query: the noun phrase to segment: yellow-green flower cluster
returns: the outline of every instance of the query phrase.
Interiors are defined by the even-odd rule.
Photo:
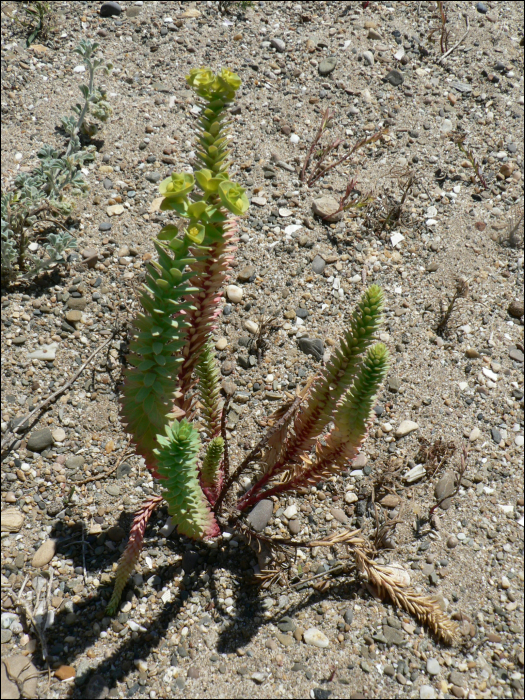
[[[231,101],[241,84],[241,80],[237,74],[223,67],[219,74],[214,74],[210,68],[201,68],[199,69],[192,69],[187,77],[187,82],[196,92],[200,96],[207,100],[222,99],[226,101]]]

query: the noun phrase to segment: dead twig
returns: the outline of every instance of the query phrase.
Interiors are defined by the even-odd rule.
[[[488,189],[488,185],[483,174],[481,165],[471,149],[465,145],[466,134],[460,134],[456,133],[452,135],[452,139],[455,144],[464,155],[466,155],[476,173],[477,176],[480,183],[484,189]]]
[[[506,242],[509,247],[517,248],[523,244],[523,230],[524,210],[523,206],[520,207],[515,207],[511,215],[508,229],[504,237],[500,237],[500,243]],[[521,235],[518,234],[521,228]]]
[[[281,328],[281,324],[275,324],[277,317],[273,315],[267,315],[261,314],[258,320],[258,330],[256,336],[250,339],[248,349],[255,348],[257,355],[258,364],[260,364],[263,358],[264,354],[268,347],[269,336],[277,331]]]
[[[259,456],[273,434],[279,430],[282,424],[286,422],[288,418],[297,408],[304,398],[303,396],[297,396],[287,411],[272,427],[267,433],[257,444],[245,458],[233,473],[225,481],[214,507],[214,512],[219,513],[223,501],[232,484],[238,479],[251,463]]]
[[[120,331],[120,327],[113,329],[111,336],[98,347],[87,359],[69,380],[40,404],[17,426],[10,431],[15,435],[23,429],[31,421],[32,417],[39,413],[63,394],[68,389],[69,389],[76,380],[96,355],[108,345]],[[8,441],[7,437],[2,442],[1,448],[3,451]],[[12,441],[12,445],[16,441],[16,437]],[[8,451],[12,448],[9,446]]]
[[[306,171],[310,162],[313,152],[323,134],[329,120],[335,116],[335,112],[331,112],[329,108],[327,108],[322,116],[321,124],[316,135],[312,141],[311,145],[307,154],[301,171],[300,178],[301,181],[304,182],[306,178]],[[309,186],[311,184],[308,182]],[[334,147],[332,144],[332,148]]]
[[[466,297],[469,289],[468,282],[464,277],[456,277],[455,282],[455,291],[445,311],[443,301],[440,302],[440,316],[438,324],[436,328],[436,334],[442,337],[448,333],[448,324],[456,303],[458,299]]]
[[[444,5],[444,2],[437,1],[436,3],[440,14],[441,26],[440,46],[442,54],[446,52],[448,48],[448,29],[446,28],[447,18]]]
[[[420,446],[418,452],[415,458],[416,463],[425,464],[426,472],[428,477],[433,477],[448,460],[452,457],[456,450],[456,444],[451,441],[447,443],[439,438],[431,444],[424,438],[419,437]]]
[[[131,442],[131,437],[129,437],[124,452],[117,461],[114,466],[109,469],[101,474],[93,475],[84,479],[80,481],[75,482],[75,486],[78,485],[82,485],[94,481],[98,481],[106,478],[116,471],[124,459],[131,456],[135,454],[134,452],[126,452]]]
[[[438,60],[438,63],[442,63],[463,41],[466,37],[469,32],[470,27],[469,26],[469,21],[468,16],[465,12],[464,16],[466,24],[466,31],[456,44],[445,52]]]

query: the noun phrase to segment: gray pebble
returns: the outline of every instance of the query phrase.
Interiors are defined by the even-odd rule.
[[[491,433],[493,441],[497,444],[501,443],[502,437],[502,436],[499,430],[495,427],[491,428]]]
[[[446,472],[439,480],[436,485],[434,491],[434,496],[438,502],[445,499],[441,505],[442,510],[447,510],[451,504],[451,500],[447,497],[452,495],[455,489],[455,475],[451,472]]]
[[[323,358],[324,352],[324,344],[322,340],[318,339],[312,339],[303,337],[298,340],[298,346],[300,350],[304,353],[308,355],[312,355],[315,359],[320,360]]]
[[[65,466],[72,471],[76,471],[80,468],[85,464],[85,458],[81,455],[72,455],[66,459]]]
[[[118,16],[122,13],[122,9],[117,2],[104,2],[100,8],[99,15],[100,13],[100,17],[106,18],[109,17]]]
[[[401,379],[397,377],[393,376],[395,377],[389,377],[388,380],[388,387],[391,392],[396,393],[398,392],[401,385]]]
[[[278,629],[282,632],[294,632],[296,628],[296,624],[292,618],[285,616],[280,620],[277,624]]]
[[[28,440],[27,445],[27,449],[33,452],[41,452],[54,444],[54,440],[52,436],[51,431],[47,428],[33,432]]]
[[[109,683],[101,674],[95,674],[90,679],[86,686],[83,697],[95,700],[101,700],[107,697],[109,690]],[[78,670],[77,672],[77,679],[78,677]]]
[[[330,74],[335,68],[337,64],[337,59],[333,56],[325,58],[319,65],[318,70],[320,75],[324,76]]]
[[[317,255],[316,256],[312,262],[312,267],[313,271],[317,274],[322,274],[325,268],[326,264],[324,260],[321,256]]]
[[[288,527],[289,530],[292,535],[296,535],[300,532],[301,528],[301,524],[299,520],[297,519],[289,520]]]
[[[439,662],[435,659],[431,658],[428,658],[426,664],[426,669],[428,674],[431,675],[437,675],[440,673],[441,669]]]
[[[120,494],[120,489],[119,485],[115,484],[110,484],[106,486],[106,491],[109,495],[114,496],[119,496]]]
[[[387,74],[383,80],[389,83],[395,87],[400,85],[404,82],[404,78],[402,74],[398,71],[394,69]]]
[[[273,512],[273,501],[268,499],[264,499],[258,502],[248,516],[248,521],[255,531],[262,531],[268,524]]]
[[[159,172],[151,172],[153,173],[148,173],[145,175],[145,179],[155,184],[156,183],[160,180],[162,176]]]
[[[281,53],[285,51],[286,47],[285,43],[282,39],[276,38],[272,38],[270,41],[271,46]]]

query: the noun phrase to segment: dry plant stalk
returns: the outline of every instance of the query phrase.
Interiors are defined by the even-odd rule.
[[[455,277],[455,290],[451,300],[445,310],[443,301],[440,302],[440,316],[436,330],[437,335],[442,337],[448,334],[448,324],[456,303],[458,299],[467,297],[469,288],[468,281],[463,277]]]
[[[315,164],[310,175],[307,175],[307,170],[315,150],[320,141],[322,136],[330,121],[336,115],[328,107],[322,115],[321,124],[312,142],[304,161],[300,176],[301,181],[306,182],[309,188],[329,171],[346,161],[356,152],[363,147],[375,142],[388,132],[388,128],[383,128],[370,136],[362,138],[339,159],[327,165],[322,166],[326,159],[332,152],[336,152],[343,142],[341,138],[337,138],[327,145],[321,147],[321,148],[315,156]],[[347,187],[348,196],[350,192]]]
[[[440,47],[443,55],[448,49],[448,29],[446,28],[447,18],[444,5],[444,2],[439,1],[436,3],[439,11],[441,23]]]
[[[382,223],[381,232],[386,228],[390,228],[393,223],[397,223],[400,219],[405,201],[417,179],[414,171],[410,170],[399,171],[392,171],[392,175],[397,176],[398,181],[402,191],[401,199],[399,203],[395,203]]]
[[[258,330],[254,338],[250,338],[248,348],[250,351],[253,347],[256,351],[258,364],[260,364],[266,351],[267,350],[270,336],[281,328],[281,324],[275,323],[277,316],[272,314],[267,315],[261,314],[258,319]]]
[[[293,543],[293,547],[332,547],[339,544],[348,546],[353,556],[357,569],[375,588],[380,597],[390,599],[393,604],[405,610],[431,629],[438,639],[449,645],[455,644],[459,637],[458,625],[446,615],[435,598],[417,593],[409,584],[408,578],[403,569],[399,569],[399,573],[391,566],[383,566],[374,562],[375,548],[361,535],[361,529],[351,531],[345,530],[337,532],[327,537],[309,542]],[[266,588],[280,579],[279,568],[263,571],[256,578]],[[344,572],[349,568],[347,564],[338,563],[331,571],[318,575],[323,576],[329,573],[339,574]],[[329,581],[323,581],[318,584],[312,584],[318,591],[324,591],[330,586]],[[319,576],[315,576],[300,584],[309,583]],[[286,576],[283,571],[280,576]]]
[[[369,559],[363,550],[356,547],[353,552],[357,567],[361,574],[365,575],[370,583],[374,586],[381,597],[387,597],[397,606],[405,610],[431,629],[437,638],[449,645],[455,644],[459,638],[459,630],[457,624],[450,619],[441,609],[437,600],[431,597],[422,595],[418,593],[399,577],[394,576],[389,567],[382,566]]]
[[[339,207],[336,211],[325,216],[324,219],[335,216],[339,213],[350,209],[359,211],[359,210],[364,208],[374,201],[375,197],[371,191],[365,194],[361,194],[355,199],[348,201],[351,194],[355,189],[357,182],[357,178],[350,177],[346,189],[339,202]]]
[[[461,135],[456,133],[451,136],[454,143],[465,156],[467,157],[475,171],[480,183],[484,189],[488,189],[488,185],[483,174],[481,165],[471,149],[465,145],[466,134]]]
[[[432,477],[438,472],[442,465],[452,457],[456,449],[456,445],[452,442],[446,442],[439,438],[431,444],[424,437],[419,437],[420,447],[415,459],[416,463],[426,464],[426,468],[427,476]]]
[[[500,238],[501,243],[505,242],[510,248],[517,248],[522,246],[524,241],[523,225],[524,217],[524,210],[523,206],[518,206],[513,209],[510,217],[507,230],[504,237]]]

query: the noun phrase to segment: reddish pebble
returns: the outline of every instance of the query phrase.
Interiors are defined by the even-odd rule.
[[[76,673],[74,668],[70,666],[63,665],[56,669],[54,676],[61,680],[66,680],[75,677]]]

